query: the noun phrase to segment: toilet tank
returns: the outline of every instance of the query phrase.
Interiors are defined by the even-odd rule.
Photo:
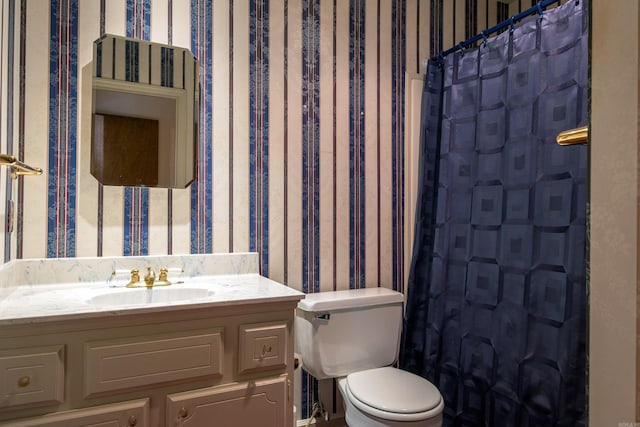
[[[401,336],[404,298],[401,293],[384,288],[364,288],[358,289],[310,294],[300,301],[296,310],[295,329],[295,338],[296,350],[302,357],[303,368],[317,379],[340,377],[358,371],[391,365],[397,358]]]

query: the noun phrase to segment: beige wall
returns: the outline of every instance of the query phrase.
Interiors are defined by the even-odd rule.
[[[639,17],[640,9],[637,2],[614,3],[607,0],[592,0],[592,81],[590,154],[591,158],[590,222],[589,339],[589,414],[591,426],[617,426],[621,423],[639,421],[638,406],[638,316],[638,163]]]

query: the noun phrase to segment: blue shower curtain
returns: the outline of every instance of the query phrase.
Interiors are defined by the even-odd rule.
[[[586,276],[585,265],[586,237],[587,146],[560,147],[554,140],[559,132],[587,124],[588,53],[586,1],[572,1],[538,16],[532,16],[479,47],[447,56],[444,62],[429,62],[422,104],[421,165],[414,245],[400,366],[433,381],[445,399],[445,426],[585,426],[586,413]]]

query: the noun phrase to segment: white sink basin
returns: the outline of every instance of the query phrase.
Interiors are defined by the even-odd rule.
[[[120,306],[141,305],[162,303],[167,304],[192,300],[199,300],[211,296],[214,292],[207,289],[199,288],[184,288],[178,287],[174,288],[168,287],[154,287],[152,288],[140,288],[120,290],[95,296],[89,299],[88,303],[98,306]]]

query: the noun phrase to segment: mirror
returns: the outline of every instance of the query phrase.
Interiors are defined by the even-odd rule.
[[[186,188],[195,178],[196,149],[198,134],[198,116],[199,94],[198,63],[188,49],[111,35],[105,35],[94,42],[93,71],[91,174],[104,185],[118,185],[175,188]]]

